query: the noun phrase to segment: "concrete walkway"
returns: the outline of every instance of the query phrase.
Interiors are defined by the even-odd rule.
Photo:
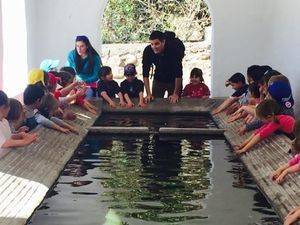
[[[48,191],[58,178],[66,163],[67,163],[82,140],[88,132],[88,128],[92,126],[97,117],[74,106],[74,111],[77,115],[77,119],[71,123],[79,129],[80,135],[72,134],[63,134],[56,131],[44,128],[38,128],[39,140],[25,148],[12,149],[9,153],[0,160],[0,225],[17,225],[26,224],[28,219],[43,200]]]
[[[291,140],[284,135],[273,135],[273,136],[263,141],[256,146],[255,146],[253,150],[240,157],[242,161],[251,174],[262,193],[263,193],[276,212],[283,221],[289,211],[300,205],[300,174],[287,175],[285,182],[280,186],[270,179],[270,174],[280,166],[288,162],[291,157],[288,153],[290,146]],[[224,112],[214,117],[215,122],[217,123],[219,127],[225,129],[225,133],[224,134],[226,138],[232,146],[242,143],[246,139],[253,133],[249,133],[243,136],[238,136],[237,131],[242,125],[239,121],[229,124],[226,122],[228,118]]]

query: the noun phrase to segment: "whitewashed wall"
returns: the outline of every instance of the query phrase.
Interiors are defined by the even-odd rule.
[[[226,96],[231,92],[230,88],[224,88],[224,81],[232,74],[238,71],[245,73],[248,66],[252,64],[268,64],[282,72],[291,79],[295,97],[300,96],[300,68],[297,64],[300,60],[300,28],[298,24],[300,20],[300,15],[297,11],[300,7],[300,2],[296,0],[288,0],[284,1],[278,0],[225,0],[206,0],[212,15],[213,23],[212,54],[212,70],[213,74],[212,91],[214,96]],[[56,58],[61,60],[61,66],[64,65],[68,51],[74,48],[74,37],[79,34],[85,34],[90,37],[92,43],[99,51],[101,47],[100,35],[101,31],[101,19],[108,0],[26,0],[26,16],[28,47],[28,68],[37,67],[44,58]],[[0,57],[3,58],[0,43]],[[3,61],[1,60],[0,69]]]
[[[100,36],[100,28],[102,15],[106,2],[102,0],[35,0],[26,0],[28,35],[28,44],[29,48],[28,57],[28,62],[29,68],[34,67],[38,67],[41,61],[46,58],[61,60],[60,66],[64,66],[67,55],[70,50],[74,49],[75,43],[75,37],[78,35],[84,35],[88,36],[93,46],[98,50],[100,50],[101,43]]]

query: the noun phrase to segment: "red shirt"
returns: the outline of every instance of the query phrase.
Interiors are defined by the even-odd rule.
[[[191,84],[186,85],[183,91],[182,97],[199,98],[201,98],[205,96],[209,96],[210,95],[210,91],[208,87],[203,83],[195,84]]]
[[[279,130],[288,134],[294,133],[293,132],[294,130],[295,120],[293,117],[286,115],[279,115],[275,116],[278,121],[279,122],[272,122],[264,124],[264,125],[255,132],[255,134],[259,134],[259,136],[263,139],[269,136],[276,131]]]

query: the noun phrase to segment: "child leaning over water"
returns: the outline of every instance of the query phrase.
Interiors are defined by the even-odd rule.
[[[49,119],[58,126],[67,130],[65,133],[68,133],[68,131],[78,134],[78,130],[74,127],[70,125],[62,120],[54,116],[59,108],[59,103],[57,99],[51,94],[50,93],[43,96],[41,102],[39,109],[39,111],[42,115],[48,119]]]
[[[111,68],[107,66],[103,66],[100,70],[100,81],[98,81],[97,86],[97,90],[99,97],[101,97],[108,103],[110,107],[115,108],[116,108],[117,104],[111,99],[116,97],[114,96],[118,95],[120,102],[119,103],[121,107],[125,107],[126,105],[120,88],[117,82],[113,80],[113,76]]]
[[[64,133],[68,133],[70,131],[69,130],[59,126],[39,113],[38,111],[40,108],[42,99],[45,94],[43,87],[39,85],[28,85],[23,94],[24,105],[25,119],[25,125],[31,130],[37,127],[39,124],[45,127],[51,128]]]
[[[5,119],[7,116],[9,112],[10,108],[9,104],[9,100],[6,94],[2,91],[0,91],[0,147],[0,156],[1,154],[3,149],[17,147],[22,147],[30,144],[36,140],[37,138],[37,134],[28,134],[24,132],[21,132],[16,134],[12,134],[11,131],[8,121]]]
[[[59,79],[58,84],[63,87],[57,91],[67,90],[67,91],[63,99],[59,98],[59,100],[63,100],[65,104],[69,104],[75,100],[75,104],[80,106],[87,110],[88,111],[94,114],[97,114],[97,108],[90,103],[87,99],[85,99],[86,86],[82,83],[75,81],[73,81],[73,75],[68,72],[61,71],[58,74]]]
[[[294,156],[288,163],[278,168],[272,175],[272,179],[276,181],[279,184],[281,184],[284,180],[286,176],[287,175],[291,173],[300,172],[300,120],[296,122],[295,129],[295,136],[296,136],[292,143],[291,148],[291,152]]]
[[[16,99],[9,99],[9,103],[10,109],[6,118],[8,120],[12,133],[26,132],[30,129],[28,127],[24,126],[23,126],[25,122],[25,116],[24,109],[21,103],[21,102]]]
[[[279,104],[275,100],[270,99],[262,101],[255,109],[257,119],[258,118],[265,124],[260,128],[244,142],[240,145],[236,146],[235,151],[238,155],[246,152],[250,150],[251,148],[262,140],[268,137],[276,131],[278,130],[283,132],[289,134],[293,133],[295,123],[295,119],[292,116],[279,114],[280,110]]]
[[[121,90],[128,107],[129,108],[133,107],[134,105],[132,101],[132,98],[138,98],[139,100],[138,106],[141,107],[145,107],[146,105],[144,102],[144,96],[143,98],[144,88],[144,83],[140,80],[136,78],[137,72],[134,64],[129,64],[124,67],[124,75],[126,78],[125,80],[121,82]]]
[[[183,91],[182,96],[182,97],[197,98],[208,98],[210,95],[210,91],[206,84],[204,83],[203,74],[202,70],[198,68],[193,68],[190,75],[190,83],[186,85]]]

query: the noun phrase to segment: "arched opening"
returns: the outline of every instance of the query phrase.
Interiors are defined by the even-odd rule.
[[[211,30],[212,21],[208,6],[204,0],[198,0],[194,1],[190,0],[162,1],[150,1],[137,0],[133,1],[127,0],[123,1],[119,0],[109,0],[105,9],[102,24],[102,60],[104,64],[112,67],[115,78],[118,82],[124,79],[123,74],[123,68],[125,64],[130,63],[136,64],[138,73],[140,78],[142,77],[142,54],[144,49],[148,44],[149,33],[155,29],[163,31],[167,30],[174,31],[179,38],[184,42],[186,49],[185,56],[183,60],[183,86],[189,83],[190,71],[195,67],[203,69],[203,76],[206,84],[211,88]]]

